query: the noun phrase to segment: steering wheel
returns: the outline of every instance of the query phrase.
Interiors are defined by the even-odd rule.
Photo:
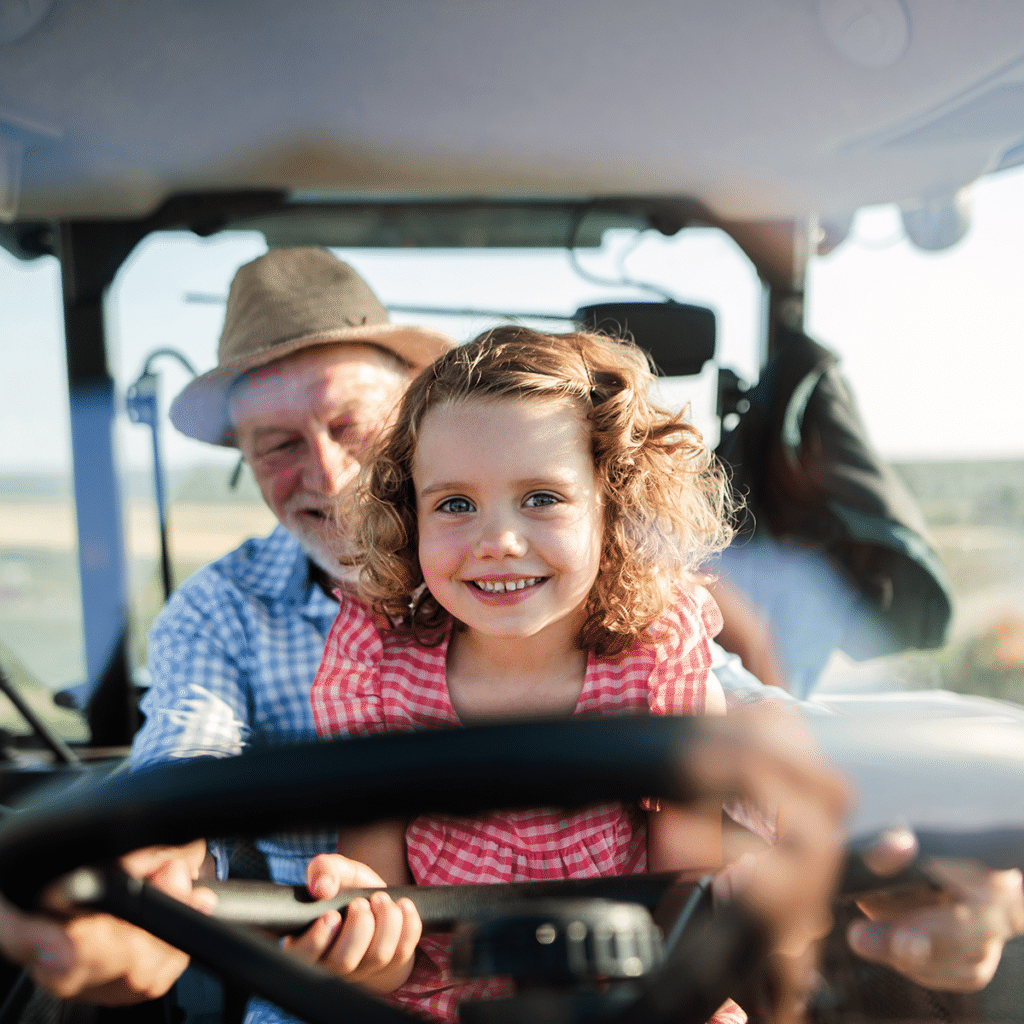
[[[703,728],[700,719],[646,716],[480,726],[436,732],[377,736],[246,752],[237,757],[163,764],[134,774],[81,780],[7,818],[0,826],[0,891],[24,910],[36,907],[44,887],[84,864],[103,864],[102,869],[71,876],[78,901],[125,918],[178,947],[220,975],[313,1024],[332,1024],[349,1012],[368,1024],[406,1024],[410,1015],[294,959],[263,938],[194,911],[110,865],[113,858],[141,846],[183,844],[202,834],[238,838],[308,827],[359,825],[379,818],[432,813],[471,815],[494,809],[545,806],[580,807],[603,801],[634,801],[653,795],[685,803],[707,795],[688,768],[689,755]],[[586,1001],[572,1003],[574,1018],[645,1022],[706,1020],[765,951],[759,929],[737,909],[712,914],[691,883],[675,886],[672,876],[651,876],[639,901],[662,905],[661,925],[668,939],[664,963],[610,1000],[593,991]],[[637,877],[546,884],[532,896],[587,897],[600,896],[637,901]],[[459,915],[475,912],[464,891]],[[282,900],[293,901],[291,890],[282,886]],[[485,886],[491,902],[496,887]]]

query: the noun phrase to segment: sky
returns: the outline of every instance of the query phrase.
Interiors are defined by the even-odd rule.
[[[1024,458],[1024,415],[1018,395],[1024,382],[1024,258],[1024,172],[1014,170],[979,182],[972,189],[973,226],[964,240],[943,253],[921,253],[903,238],[897,210],[886,206],[859,212],[849,238],[831,254],[812,262],[808,280],[807,332],[839,353],[872,439],[884,456],[895,460],[1004,457]],[[261,236],[243,233],[204,241],[182,232],[148,241],[129,259],[108,295],[111,365],[120,394],[136,379],[150,351],[167,346],[180,350],[200,370],[212,367],[228,284],[237,266],[266,250]],[[68,415],[57,265],[51,258],[22,264],[0,250],[0,313],[3,317],[0,384],[0,472],[69,472]],[[563,252],[337,251],[368,279],[385,304],[568,314],[589,300],[656,296],[635,289],[598,285],[579,277]],[[703,229],[668,239],[649,231],[641,239],[626,233],[610,233],[601,252],[582,252],[579,260],[590,273],[617,279],[623,267],[630,278],[665,288],[677,299],[710,305],[718,315],[718,361],[750,381],[757,376],[761,291],[748,261],[724,235]],[[663,390],[668,402],[692,401],[695,420],[714,441],[712,369],[698,379],[669,383]],[[168,426],[163,435],[168,464],[178,470],[197,463],[233,463],[232,454],[180,437]],[[122,415],[117,425],[117,446],[125,467],[146,470],[151,466],[149,434]],[[495,321],[394,312],[394,320],[430,322],[463,341]],[[157,361],[164,410],[188,377],[172,360]]]

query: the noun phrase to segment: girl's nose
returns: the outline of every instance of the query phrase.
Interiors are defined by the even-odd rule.
[[[483,558],[520,557],[526,553],[526,542],[522,535],[506,525],[490,529],[486,528],[482,530],[476,544],[475,556]]]

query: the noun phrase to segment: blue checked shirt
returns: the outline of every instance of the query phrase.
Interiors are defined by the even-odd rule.
[[[251,540],[190,578],[173,596],[150,631],[149,666],[152,684],[141,705],[146,721],[133,742],[131,770],[172,759],[235,755],[247,748],[304,742],[317,739],[308,694],[322,655],[326,637],[337,612],[337,604],[310,579],[308,560],[296,540],[280,525],[268,538]],[[304,884],[306,863],[314,854],[336,850],[336,833],[317,832],[265,838],[258,841],[274,881],[285,884]],[[224,875],[225,861],[217,846],[218,874]]]

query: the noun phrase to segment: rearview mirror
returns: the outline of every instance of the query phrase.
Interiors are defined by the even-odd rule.
[[[650,355],[661,376],[693,376],[699,374],[707,362],[714,357],[716,342],[716,323],[714,311],[705,307],[671,302],[662,303],[637,301],[604,303],[580,307],[573,316],[583,329],[618,336],[627,336]]]

